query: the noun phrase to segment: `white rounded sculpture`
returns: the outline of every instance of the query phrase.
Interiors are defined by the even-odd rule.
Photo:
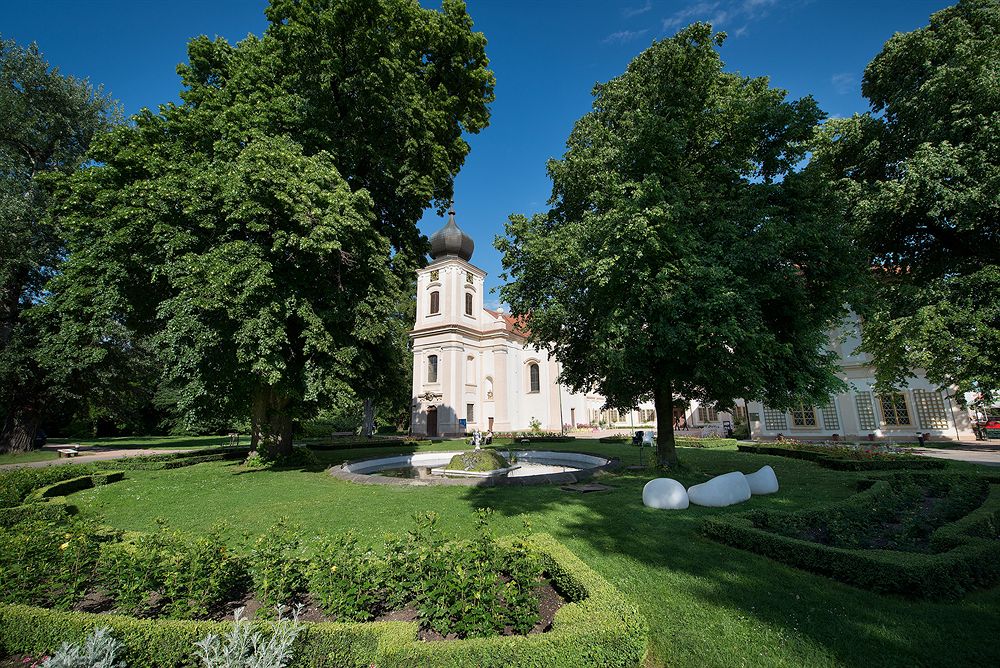
[[[751,496],[751,491],[745,476],[740,472],[732,472],[715,477],[704,483],[692,486],[687,490],[690,503],[703,506],[716,507],[728,506],[748,500]]]
[[[751,493],[755,495],[769,494],[777,492],[779,488],[778,482],[774,470],[768,465],[766,465],[753,474],[745,474],[746,480],[750,488]]]
[[[644,506],[659,509],[686,509],[689,505],[688,493],[682,484],[675,480],[667,478],[659,478],[650,481],[643,487],[642,498]]]

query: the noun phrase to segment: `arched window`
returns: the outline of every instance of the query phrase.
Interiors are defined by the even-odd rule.
[[[540,386],[539,367],[537,363],[533,363],[529,366],[530,392],[536,393],[540,391]]]
[[[465,293],[465,313],[468,315],[473,315],[473,295],[470,293]]]
[[[428,360],[427,383],[436,383],[438,379],[438,357],[435,355],[429,355]]]
[[[430,303],[429,314],[436,314],[440,312],[440,297],[438,291],[433,291],[430,295]]]

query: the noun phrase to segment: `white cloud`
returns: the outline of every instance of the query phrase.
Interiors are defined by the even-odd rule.
[[[728,28],[734,31],[734,36],[739,37],[747,32],[749,22],[764,19],[780,0],[700,0],[680,9],[662,20],[663,32],[671,32],[683,26],[696,21],[710,22],[716,30]],[[743,24],[733,30],[732,24]]]
[[[646,0],[645,4],[638,6],[625,8],[622,13],[625,18],[631,18],[651,11],[653,7],[652,0]]]
[[[855,91],[857,87],[857,79],[855,75],[851,73],[840,73],[832,75],[831,79],[831,83],[838,94],[844,95]]]
[[[628,42],[640,37],[648,32],[648,29],[636,30],[638,31],[624,30],[610,34],[601,41],[607,45],[612,43],[617,44]]]

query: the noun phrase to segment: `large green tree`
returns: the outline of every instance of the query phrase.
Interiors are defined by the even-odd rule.
[[[790,101],[764,78],[748,78],[725,72],[716,48],[725,39],[706,24],[694,24],[671,38],[656,42],[632,61],[622,76],[595,87],[593,109],[575,124],[562,159],[548,162],[553,185],[550,211],[529,217],[514,214],[506,227],[507,237],[497,239],[508,281],[500,292],[515,314],[527,319],[532,343],[549,348],[562,365],[562,379],[574,387],[600,390],[612,407],[628,408],[652,397],[658,416],[658,455],[661,465],[676,464],[671,414],[675,396],[730,407],[737,397],[762,399],[779,408],[805,397],[820,398],[838,386],[834,354],[827,351],[828,333],[843,312],[850,280],[851,256],[836,208],[823,181],[808,170],[795,171],[823,114],[810,97]]]
[[[93,137],[108,128],[116,116],[116,109],[109,97],[86,81],[63,75],[47,63],[36,45],[21,46],[10,40],[0,40],[0,420],[0,451],[31,449],[39,423],[56,402],[60,401],[67,386],[53,382],[38,364],[42,325],[32,314],[45,296],[44,284],[57,271],[64,250],[61,232],[46,217],[50,189],[46,176],[55,173],[71,173],[78,168]]]
[[[863,303],[862,348],[872,354],[882,387],[898,386],[917,369],[924,369],[928,378],[942,386],[957,386],[960,401],[965,390],[982,393],[985,399],[995,398],[1000,385],[1000,65],[1000,3],[995,0],[964,0],[931,16],[929,26],[892,37],[865,70],[862,91],[871,103],[871,113],[829,122],[824,132],[825,141],[818,152],[818,162],[839,183],[854,224],[854,232],[866,251],[873,270],[870,298]]]
[[[289,453],[295,420],[306,418],[346,386],[365,398],[377,390],[372,379],[391,379],[372,358],[395,354],[398,339],[395,321],[405,282],[426,249],[415,223],[424,208],[451,198],[453,180],[469,149],[461,134],[486,127],[493,86],[482,34],[474,33],[463,3],[447,0],[440,11],[425,10],[412,0],[273,0],[265,12],[271,24],[263,38],[250,37],[236,45],[201,37],[189,42],[189,63],[178,68],[184,85],[180,104],[163,105],[158,114],[145,110],[94,148],[95,164],[64,185],[60,215],[74,230],[70,259],[53,286],[53,305],[66,319],[56,344],[87,351],[119,327],[152,344],[164,368],[164,387],[182,412],[198,418],[214,412],[251,417],[253,446],[267,456]]]

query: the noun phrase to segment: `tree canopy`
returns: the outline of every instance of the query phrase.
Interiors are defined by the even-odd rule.
[[[595,87],[593,109],[575,124],[562,159],[547,164],[554,187],[549,211],[531,216],[513,215],[495,246],[502,251],[507,283],[500,292],[515,315],[527,318],[533,344],[548,348],[562,364],[562,380],[577,389],[597,389],[613,407],[628,408],[652,397],[658,414],[660,464],[676,464],[671,416],[674,396],[730,407],[738,396],[785,408],[802,398],[824,398],[839,385],[835,356],[827,350],[829,330],[843,314],[851,281],[852,255],[837,206],[824,181],[810,169],[796,170],[823,115],[811,97],[791,101],[764,78],[748,78],[725,72],[716,48],[725,38],[706,24],[694,24],[671,38],[658,41],[632,61],[622,76]]]
[[[863,349],[872,355],[882,387],[901,385],[918,368],[940,386],[957,386],[960,401],[965,390],[982,393],[985,399],[995,398],[1000,385],[1000,80],[996,63],[1000,62],[1000,4],[995,0],[964,0],[931,16],[929,26],[893,36],[865,70],[862,92],[870,101],[872,112],[829,122],[817,155],[819,164],[839,183],[858,237],[873,268],[871,298],[864,303]]]
[[[36,45],[22,46],[13,41],[0,39],[0,417],[0,451],[31,449],[39,421],[68,388],[46,377],[38,362],[41,324],[31,314],[45,295],[45,282],[56,272],[64,252],[62,234],[44,215],[51,202],[48,175],[71,173],[79,167],[93,138],[108,128],[118,115],[114,103],[100,88],[94,89],[87,81],[65,76],[47,63]]]
[[[86,352],[100,346],[119,328],[150,342],[165,371],[164,388],[192,417],[215,411],[252,416],[254,446],[267,455],[288,453],[295,419],[309,416],[330,395],[352,387],[362,397],[371,396],[371,376],[388,377],[378,354],[395,355],[403,288],[426,248],[415,224],[424,208],[451,198],[453,180],[469,149],[461,134],[486,127],[493,86],[481,34],[476,33],[462,3],[446,0],[438,13],[408,0],[273,0],[265,12],[271,24],[262,38],[250,37],[236,45],[200,37],[189,42],[189,62],[177,68],[183,83],[182,102],[144,111],[94,145],[93,165],[62,185],[59,215],[73,231],[69,258],[48,302],[65,320],[54,344]]]

